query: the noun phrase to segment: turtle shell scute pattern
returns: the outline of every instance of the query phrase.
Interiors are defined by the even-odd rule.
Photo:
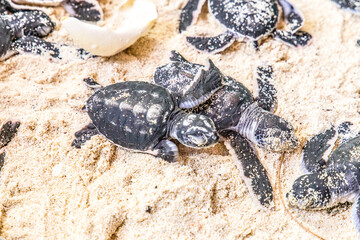
[[[241,83],[230,77],[226,77],[225,82],[225,86],[219,90],[204,104],[199,106],[199,113],[207,116],[211,118],[214,122],[217,129],[228,129],[232,127],[237,125],[242,113],[250,104],[254,102],[253,97],[250,91]]]
[[[211,12],[220,23],[235,34],[241,35],[256,40],[272,31],[277,25],[279,18],[279,7],[276,0],[209,0],[209,8]]]
[[[175,105],[171,95],[166,89],[149,83],[132,81],[130,82],[117,83],[103,88],[94,93],[89,99],[86,106],[89,116],[100,133],[114,143],[126,148],[140,150],[152,150],[155,145],[167,135],[167,123],[171,114],[175,109]]]
[[[153,80],[156,84],[165,88],[171,91],[174,95],[179,97],[183,94],[183,90],[193,83],[195,75],[202,65],[189,63],[185,62],[173,62],[157,68],[154,75]]]

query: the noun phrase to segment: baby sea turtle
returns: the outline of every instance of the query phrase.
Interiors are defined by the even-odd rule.
[[[290,123],[272,113],[275,109],[277,100],[275,88],[268,82],[274,77],[271,66],[263,66],[257,68],[258,96],[254,99],[251,93],[243,84],[228,76],[223,75],[210,60],[207,74],[212,74],[212,79],[219,78],[223,84],[221,88],[203,95],[211,95],[210,99],[196,108],[192,108],[193,112],[199,113],[212,119],[221,137],[224,138],[226,145],[233,156],[237,156],[236,159],[250,189],[263,206],[270,207],[273,205],[273,194],[272,187],[265,169],[259,160],[253,144],[272,151],[283,151],[293,149],[298,146],[298,141],[295,135],[294,130]],[[156,69],[153,79],[155,83],[168,89],[176,96],[181,98],[183,96],[182,89],[187,86],[192,85],[197,75],[205,73],[202,65],[189,62],[176,51],[172,51],[172,55],[170,59],[172,62]],[[184,105],[186,107],[197,105],[189,101]]]
[[[208,0],[208,8],[210,12],[221,25],[225,27],[227,31],[215,37],[187,37],[187,41],[192,45],[199,50],[212,53],[221,52],[232,44],[236,39],[240,40],[246,38],[253,42],[254,47],[257,49],[259,40],[265,36],[270,35],[288,45],[296,47],[306,46],[312,38],[310,34],[299,30],[303,25],[304,21],[303,15],[291,4],[286,0]],[[205,0],[189,0],[182,10],[180,17],[179,31],[180,33],[187,29],[187,27],[196,21],[198,17]],[[276,29],[281,13],[282,8],[282,16],[287,24],[287,31],[284,31]]]
[[[16,53],[17,49],[17,43],[21,43],[26,45],[29,41],[30,36],[41,39],[41,38],[46,36],[52,32],[55,26],[54,24],[46,14],[40,11],[20,11],[13,14],[0,14],[0,30],[1,34],[0,39],[0,60],[3,60],[11,56]],[[8,10],[5,6],[4,10]]]
[[[72,143],[73,146],[80,148],[83,143],[88,140],[94,135],[101,134],[115,144],[125,148],[147,153],[160,157],[169,162],[173,162],[177,160],[178,154],[177,146],[168,139],[172,138],[187,146],[195,148],[206,147],[215,144],[219,138],[212,120],[208,117],[196,114],[189,114],[178,108],[178,104],[187,101],[186,96],[182,99],[175,99],[167,89],[150,83],[135,81],[128,81],[114,84],[98,89],[88,100],[84,108],[93,122],[75,134],[76,139]],[[84,79],[92,89],[101,86],[91,79]],[[194,87],[189,89],[188,96],[193,97],[195,91],[201,91],[201,87],[197,87],[194,83]],[[207,79],[199,79],[199,85],[207,85]]]
[[[81,20],[95,22],[102,20],[103,16],[103,12],[97,0],[1,0],[6,1],[10,4],[15,8],[27,8],[23,4],[27,5],[46,6],[57,6],[62,5],[70,15]]]
[[[21,123],[17,122],[8,121],[2,125],[0,129],[0,172],[4,164],[5,158],[5,153],[3,149],[12,139],[15,135],[19,126],[21,125],[19,124]]]
[[[316,210],[329,208],[344,202],[355,202],[354,209],[354,220],[356,224],[356,228],[360,233],[360,199],[359,195],[360,191],[360,134],[350,129],[353,125],[349,122],[345,122],[339,126],[337,133],[334,127],[312,137],[306,144],[303,150],[302,165],[307,174],[301,176],[294,182],[292,188],[286,195],[288,202],[290,206],[305,210]],[[340,142],[338,147],[333,150],[334,145],[337,139],[340,135]],[[331,153],[330,157],[327,160],[327,156]]]
[[[47,36],[54,30],[55,25],[48,16],[44,12],[36,10],[22,10],[14,9],[12,6],[8,5],[6,1],[0,0],[0,33],[1,31],[0,40],[0,61],[4,60],[17,53],[29,53],[41,55],[41,54],[48,53],[52,57],[61,59],[62,52],[69,51],[76,51],[74,56],[78,56],[81,58],[86,58],[91,55],[83,49],[73,49],[69,48],[65,45],[57,44],[45,41],[41,38]]]
[[[341,8],[352,12],[358,15],[360,14],[360,1],[358,0],[331,0],[334,2]],[[357,41],[357,45],[360,46],[360,39],[358,40]]]

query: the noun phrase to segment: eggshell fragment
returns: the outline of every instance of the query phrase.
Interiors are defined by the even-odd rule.
[[[83,48],[93,54],[100,56],[111,56],[116,54],[127,48],[136,42],[150,27],[157,17],[156,6],[149,0],[137,0],[131,1],[124,5],[110,17],[105,21],[105,25],[101,27],[97,25],[79,20],[72,17],[67,18],[62,21],[63,26],[68,32],[78,46]]]

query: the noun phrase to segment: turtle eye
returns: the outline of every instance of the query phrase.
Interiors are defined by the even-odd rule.
[[[43,37],[48,35],[52,30],[53,29],[49,26],[45,25],[38,25],[40,26],[36,27],[35,31],[39,37]]]

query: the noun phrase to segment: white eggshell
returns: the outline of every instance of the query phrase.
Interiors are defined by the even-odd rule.
[[[148,29],[157,17],[156,6],[149,0],[136,0],[123,6],[105,21],[105,25],[101,27],[97,25],[79,20],[72,17],[67,18],[62,21],[64,28],[66,29],[77,45],[96,55],[103,56],[112,56],[127,48],[137,41]]]

